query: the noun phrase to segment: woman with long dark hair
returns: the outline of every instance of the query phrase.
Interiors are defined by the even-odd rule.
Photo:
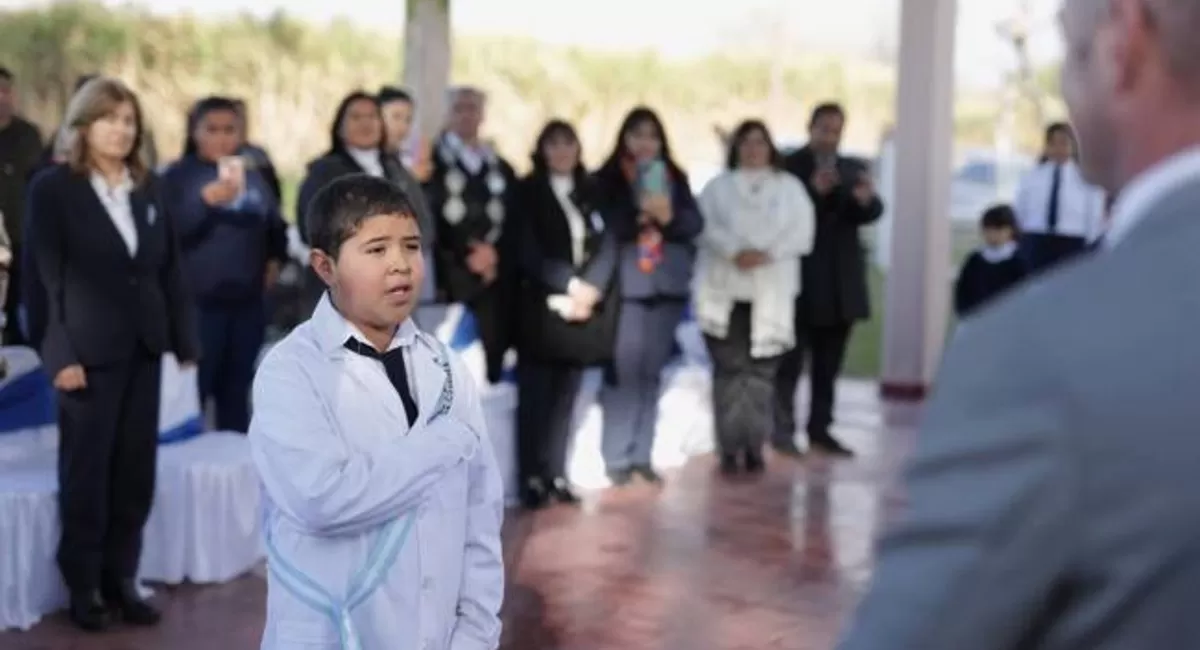
[[[124,622],[150,626],[159,620],[159,612],[141,598],[135,580],[140,559],[142,533],[154,496],[162,354],[172,351],[184,365],[197,358],[190,304],[181,275],[174,220],[159,199],[161,190],[139,154],[143,133],[142,113],[135,95],[118,80],[102,77],[87,82],[74,96],[67,110],[65,160],[38,174],[29,191],[26,222],[37,224],[31,232],[32,252],[47,298],[46,327],[41,349],[43,363],[58,392],[59,458],[59,504],[62,533],[56,558],[70,593],[69,615],[76,626],[95,631],[109,626],[116,612]]]
[[[519,355],[517,417],[519,470],[522,502],[527,508],[537,508],[551,501],[574,503],[578,500],[565,476],[573,410],[586,367],[610,360],[618,305],[614,282],[618,245],[597,211],[597,192],[581,161],[580,142],[572,125],[555,119],[544,127],[537,139],[533,155],[533,171],[517,185],[514,204],[524,226],[519,245],[517,350]]]
[[[256,361],[260,353],[266,330],[265,294],[287,259],[286,225],[281,216],[272,186],[259,169],[238,153],[242,144],[240,110],[235,100],[213,96],[198,101],[189,114],[183,156],[162,174],[163,194],[178,229],[185,277],[197,309],[202,353],[199,370],[201,401],[213,400],[218,430],[246,432],[250,421],[249,394]]]
[[[308,239],[305,224],[308,204],[317,191],[334,180],[347,175],[363,173],[391,181],[404,189],[416,212],[427,260],[431,260],[431,250],[436,237],[433,217],[420,184],[404,166],[398,157],[389,153],[383,119],[378,98],[363,91],[354,91],[343,98],[336,111],[330,129],[330,147],[325,153],[310,162],[299,190],[296,212],[301,238],[307,245]],[[313,305],[324,290],[324,286],[310,270],[309,297]],[[432,299],[433,295],[422,295],[422,301]],[[422,293],[433,293],[427,287]],[[432,277],[434,273],[431,268],[428,275]]]
[[[672,158],[661,119],[649,108],[637,107],[623,121],[610,157],[596,173],[601,215],[619,244],[618,278],[621,303],[613,358],[599,398],[604,412],[602,449],[609,478],[616,485],[624,485],[635,477],[657,485],[662,481],[650,462],[658,411],[660,376],[674,349],[674,336],[689,299],[696,240],[704,226],[685,173]]]

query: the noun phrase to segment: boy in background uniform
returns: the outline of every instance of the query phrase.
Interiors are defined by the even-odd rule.
[[[311,317],[269,351],[257,373],[253,388],[254,414],[249,434],[253,458],[264,486],[269,576],[263,650],[315,647],[348,650],[492,650],[498,646],[504,578],[500,537],[504,490],[485,428],[478,392],[463,364],[433,337],[417,329],[410,317],[424,276],[421,235],[411,204],[402,190],[384,180],[356,174],[336,180],[316,194],[307,213],[312,267],[328,288]]]

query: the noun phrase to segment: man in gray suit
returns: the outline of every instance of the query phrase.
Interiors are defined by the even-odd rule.
[[[1061,20],[1067,46],[1062,89],[1080,138],[1086,176],[1119,196],[1103,249],[1059,269],[979,314],[948,351],[906,480],[907,510],[881,543],[874,583],[840,644],[842,650],[1192,650],[1200,648],[1200,350],[1200,46],[1200,3],[1195,0],[1065,0]]]

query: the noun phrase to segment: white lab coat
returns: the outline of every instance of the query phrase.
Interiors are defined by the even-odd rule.
[[[379,361],[344,349],[347,337],[365,338],[335,311],[326,295],[311,316],[269,352],[256,374],[253,390],[254,415],[249,434],[252,452],[265,491],[265,529],[268,543],[268,607],[262,650],[492,650],[498,647],[504,580],[500,533],[503,514],[503,486],[485,427],[478,391],[462,364],[439,342],[408,321],[398,330],[391,347],[403,346],[420,416],[410,432],[401,401]]]

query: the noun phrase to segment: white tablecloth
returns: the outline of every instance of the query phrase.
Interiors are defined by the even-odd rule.
[[[201,583],[224,582],[243,574],[255,566],[264,556],[260,533],[260,488],[245,436],[239,433],[211,432],[185,441],[160,446],[155,503],[145,529],[145,540],[139,573],[143,579],[174,584],[186,581]]]

